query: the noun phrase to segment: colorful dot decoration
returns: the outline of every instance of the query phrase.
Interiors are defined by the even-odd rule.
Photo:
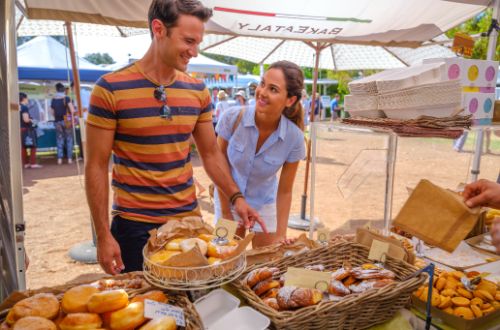
[[[477,98],[472,98],[469,103],[469,112],[472,113],[476,113],[478,109],[478,102]]]
[[[493,107],[493,103],[491,99],[489,98],[487,99],[486,99],[483,105],[483,109],[485,113],[489,113],[492,109]]]
[[[449,66],[448,73],[448,77],[450,80],[454,80],[459,78],[460,74],[460,68],[458,64],[453,64]]]
[[[479,74],[479,70],[477,66],[475,65],[471,65],[468,70],[468,78],[470,81],[474,81],[478,78]]]
[[[485,71],[485,77],[486,81],[492,81],[494,79],[496,71],[494,67],[493,66],[489,66]]]

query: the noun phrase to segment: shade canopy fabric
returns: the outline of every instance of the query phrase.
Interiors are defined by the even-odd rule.
[[[414,49],[415,48],[371,46],[342,44],[331,44],[320,53],[319,69],[342,70],[387,69],[402,67],[421,63],[424,58],[435,58],[452,57],[456,55],[448,48],[438,45],[431,45]],[[301,41],[246,37],[237,37],[218,35],[206,35],[200,49],[209,53],[240,58],[251,62],[269,64],[284,59],[291,61],[302,67],[314,67],[316,51],[306,43]]]
[[[486,9],[492,0],[474,0],[470,1],[456,0],[362,0],[352,1],[347,4],[342,0],[319,0],[313,1],[291,0],[286,1],[272,0],[239,1],[229,0],[202,0],[205,5],[213,9],[214,15],[207,25],[207,33],[213,33],[285,39],[337,42],[361,44],[416,47]],[[127,26],[147,28],[147,11],[151,0],[82,0],[78,1],[56,0],[23,0],[30,19],[45,19]]]

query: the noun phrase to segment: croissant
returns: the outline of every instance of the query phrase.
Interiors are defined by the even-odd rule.
[[[328,292],[331,294],[338,296],[345,296],[350,294],[351,292],[342,282],[338,280],[332,279],[328,287]]]
[[[300,288],[289,286],[285,286],[279,290],[278,294],[276,298],[280,310],[286,310],[309,306],[317,304],[322,300],[323,296],[322,292],[316,289],[306,288]]]
[[[364,269],[360,267],[357,267],[352,270],[352,275],[357,279],[363,280],[366,279],[393,279],[397,276],[392,271],[385,269]]]
[[[276,280],[272,280],[272,278],[270,278],[266,280],[258,283],[253,289],[254,292],[259,296],[260,296],[266,293],[271,289],[280,287],[280,283]]]
[[[263,299],[264,303],[270,307],[276,310],[279,310],[279,306],[276,298],[267,298]]]
[[[275,287],[277,288],[273,288],[266,292],[262,297],[265,298],[276,298],[277,295],[279,291],[279,287]]]
[[[333,272],[331,276],[331,278],[336,280],[341,281],[351,275],[351,270],[343,267],[342,267]]]
[[[366,280],[361,282],[357,284],[353,284],[349,286],[349,290],[350,290],[354,293],[361,293],[373,288],[380,288],[389,284],[393,282],[393,280],[391,279],[369,279],[371,280]]]
[[[245,280],[247,285],[251,288],[253,288],[256,284],[260,282],[268,279],[272,277],[274,274],[279,272],[279,268],[274,268],[262,267],[264,268],[259,268],[252,271],[248,274]]]
[[[315,265],[311,265],[303,267],[308,270],[319,271],[323,272],[324,270],[325,272],[325,266],[322,264],[317,264]]]

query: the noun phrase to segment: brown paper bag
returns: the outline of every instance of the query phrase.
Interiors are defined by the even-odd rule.
[[[451,253],[473,228],[478,220],[480,212],[479,208],[471,209],[465,205],[463,198],[459,194],[437,186],[427,180],[423,179],[418,184],[401,210],[394,221],[394,225],[432,245],[439,247]]]

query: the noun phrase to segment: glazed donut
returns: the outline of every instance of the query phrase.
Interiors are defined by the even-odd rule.
[[[199,238],[191,238],[183,240],[180,244],[181,251],[185,253],[189,251],[195,247],[195,245],[197,245],[201,252],[201,254],[206,255],[207,253],[207,243],[203,240]]]
[[[128,302],[128,295],[125,290],[119,289],[121,290],[114,290],[99,292],[92,295],[89,300],[87,306],[88,311],[92,313],[102,313],[114,311],[118,310],[127,306]]]
[[[20,319],[15,323],[12,329],[15,330],[57,330],[57,326],[51,321],[45,318],[37,316],[29,316]]]
[[[163,303],[168,303],[168,299],[166,295],[161,291],[157,290],[153,290],[143,294],[135,296],[136,297],[132,298],[130,302],[132,303],[140,301],[144,302],[145,299],[147,299]]]
[[[152,320],[140,328],[140,330],[175,330],[177,329],[176,322],[174,318],[170,316],[164,316],[164,317]]]
[[[119,310],[112,313],[110,317],[110,330],[132,330],[144,323],[147,320],[144,316],[144,302],[139,301],[130,304],[124,308]]]
[[[8,315],[9,322],[14,321],[14,322],[24,317],[29,316],[39,316],[48,319],[54,319],[58,315],[60,307],[59,301],[57,299],[52,293],[40,293],[28,298],[22,300],[16,303],[11,310],[12,314],[10,318]]]
[[[87,285],[81,285],[69,289],[69,290],[64,293],[61,303],[61,306],[64,312],[68,314],[71,313],[83,313],[88,312],[87,308],[87,304],[91,296],[99,291],[95,286]]]
[[[59,328],[62,330],[79,330],[96,329],[101,327],[102,321],[99,315],[94,313],[73,313],[65,316],[63,320],[59,324]]]

